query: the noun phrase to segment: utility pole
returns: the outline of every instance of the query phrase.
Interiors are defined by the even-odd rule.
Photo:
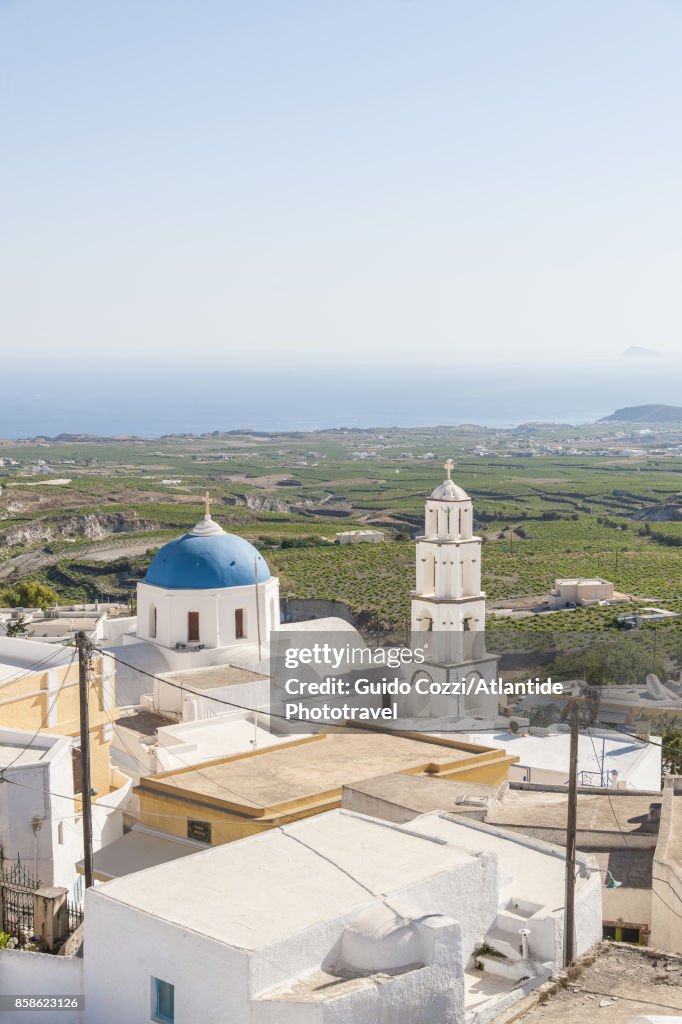
[[[574,698],[571,705],[569,718],[571,728],[570,741],[569,776],[566,846],[564,957],[564,966],[571,966],[575,958],[575,885],[577,814],[577,777],[579,726],[579,703]]]
[[[94,880],[93,859],[92,812],[91,800],[92,796],[90,762],[89,703],[88,704],[90,647],[84,632],[80,631],[74,636],[79,660],[79,684],[81,763],[81,792],[83,823],[85,888],[92,887]]]

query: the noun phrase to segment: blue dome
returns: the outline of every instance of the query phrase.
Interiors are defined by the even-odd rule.
[[[186,534],[164,545],[151,560],[145,579],[146,583],[166,589],[211,589],[249,585],[255,583],[255,565],[257,561],[257,575],[259,584],[271,577],[267,564],[255,547],[243,538],[218,529],[208,535]]]

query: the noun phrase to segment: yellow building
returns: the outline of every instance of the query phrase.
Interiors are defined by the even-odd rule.
[[[23,639],[0,637],[0,727],[74,737],[74,791],[80,793],[80,736],[78,660],[75,648]],[[109,750],[113,722],[117,715],[115,703],[115,674],[111,659],[96,654],[90,662],[89,712],[92,786],[100,798],[119,788],[125,777],[110,765]]]
[[[502,750],[420,734],[338,729],[332,733],[309,736],[273,746],[143,778],[134,791],[139,801],[139,817],[145,825],[174,835],[216,845],[232,841],[341,806],[342,786],[393,773],[430,776],[495,785],[507,779],[510,765],[519,760]]]

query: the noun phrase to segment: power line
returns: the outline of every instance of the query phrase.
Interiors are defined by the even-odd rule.
[[[59,793],[55,791],[42,789],[24,784],[13,779],[5,779],[4,782],[33,792],[46,793],[51,796],[74,802],[80,800],[79,796]],[[96,806],[105,809],[119,811],[131,818],[135,818],[141,825],[146,823],[136,814],[119,806],[111,805],[96,801]],[[145,815],[153,817],[164,818],[187,822],[187,816],[169,814],[157,812],[145,811]],[[268,826],[256,821],[236,822],[243,828],[258,828],[262,830]],[[222,824],[231,824],[229,820],[223,817],[214,819],[200,819],[209,823]],[[56,817],[53,820],[70,820],[79,816],[75,814]]]
[[[6,685],[19,681],[36,672],[40,669],[63,653],[65,647],[72,645],[55,645],[56,650],[32,666],[25,667],[25,672],[23,669],[17,675],[7,678],[0,678],[0,688]]]
[[[173,751],[172,756],[178,760],[184,767],[194,772],[218,788],[242,801],[249,801],[249,798],[225,786],[209,776],[198,767],[186,761]],[[144,777],[147,770],[135,756],[125,742],[122,737],[120,737],[126,750],[141,769]],[[105,713],[115,728],[118,720],[114,720],[106,708]],[[179,787],[179,783],[174,780],[174,784]]]
[[[8,781],[4,779],[4,773],[10,769],[26,752],[33,744],[39,733],[45,728],[54,707],[65,685],[69,670],[73,664],[75,657],[75,650],[68,665],[67,670],[41,722],[31,738],[10,763],[0,768],[0,781]]]
[[[312,726],[308,720],[284,715],[264,708],[254,708],[214,696],[209,697],[203,692],[173,681],[164,676],[154,674],[125,661],[113,652],[94,647],[103,656],[110,657],[117,663],[155,681],[181,691],[233,709],[244,711],[270,718]],[[379,724],[367,721],[355,722],[351,720],[339,723],[321,721],[315,725],[320,729],[338,729],[347,730],[351,727],[387,735],[402,735],[411,731],[382,728]],[[479,733],[483,734],[496,732],[494,728],[487,727],[479,729],[471,729],[461,730],[465,734]],[[431,733],[421,734],[432,742],[438,742]],[[451,736],[456,737],[457,732],[453,731]]]
[[[622,828],[614,807],[612,801],[611,794],[606,787],[606,795],[613,817],[625,846],[628,851],[632,851],[633,847],[628,843],[627,837]],[[656,890],[652,884],[651,890],[653,895],[663,902],[674,915],[682,919],[682,915],[669,906]],[[668,885],[682,904],[682,898],[680,898],[671,885],[663,879],[654,876],[652,871],[652,881],[656,880]],[[594,746],[594,742],[589,725],[586,728],[592,744],[596,758],[596,749]],[[658,746],[658,744],[653,745]]]

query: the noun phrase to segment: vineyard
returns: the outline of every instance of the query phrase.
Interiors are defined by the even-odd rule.
[[[421,531],[425,498],[442,477],[442,461],[451,454],[456,458],[455,478],[474,498],[476,529],[483,539],[483,584],[489,603],[547,597],[556,577],[597,575],[607,578],[629,599],[682,612],[682,464],[659,456],[598,458],[587,448],[580,454],[527,454],[526,444],[563,442],[568,428],[575,444],[592,428],[529,427],[527,439],[516,431],[493,431],[482,428],[426,428],[422,430],[334,431],[272,437],[247,435],[98,443],[91,441],[4,445],[3,454],[23,461],[48,456],[63,486],[50,488],[20,472],[0,471],[0,577],[10,583],[29,576],[48,583],[66,600],[82,600],[97,595],[128,596],[157,546],[192,527],[202,513],[202,492],[210,489],[213,514],[226,529],[254,541],[281,579],[283,596],[340,600],[389,628],[404,629],[414,577],[413,537]],[[619,608],[595,608],[562,615],[574,630],[600,630],[612,625]],[[384,544],[337,546],[332,543],[336,531],[369,527],[385,531]],[[491,619],[490,629],[501,636],[515,628],[531,636],[547,628],[545,615],[515,620]],[[474,445],[521,448],[501,457],[472,454]]]

